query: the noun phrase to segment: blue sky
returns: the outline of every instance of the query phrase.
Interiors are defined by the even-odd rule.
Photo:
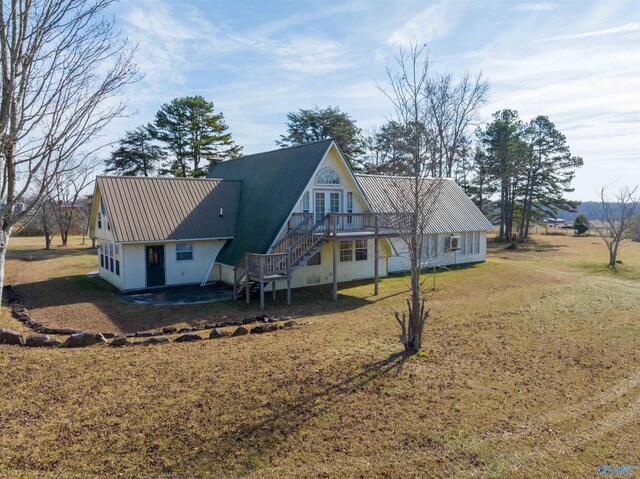
[[[385,67],[401,47],[416,41],[429,43],[435,70],[458,73],[482,71],[490,84],[489,101],[481,115],[486,121],[496,109],[516,108],[525,121],[541,113],[549,116],[567,137],[574,154],[584,157],[585,165],[578,173],[571,199],[594,200],[600,185],[622,186],[640,183],[640,0],[595,2],[581,1],[450,1],[446,2],[380,1],[213,1],[123,0],[113,9],[117,24],[138,48],[136,60],[145,78],[126,90],[132,117],[115,122],[107,135],[118,138],[124,130],[151,121],[159,106],[177,96],[199,94],[214,102],[217,110],[223,112],[235,138],[246,154],[274,148],[274,142],[284,131],[287,112],[315,106],[338,106],[351,115],[364,130],[383,124],[390,109],[388,101],[375,87],[374,81],[385,81]]]

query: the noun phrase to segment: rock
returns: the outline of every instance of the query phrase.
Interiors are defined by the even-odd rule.
[[[227,331],[222,331],[216,328],[213,328],[209,336],[210,339],[214,339],[218,338],[229,337],[231,336],[231,333]]]
[[[254,317],[248,317],[243,319],[242,319],[241,323],[244,325],[250,324],[256,321]]]
[[[25,343],[23,336],[19,333],[8,329],[0,328],[0,344],[19,345],[24,345]]]
[[[53,340],[47,335],[33,335],[26,338],[25,345],[29,347],[56,347],[61,345],[62,343],[61,341],[54,339]]]
[[[184,334],[180,336],[173,341],[177,342],[189,342],[201,340],[203,339],[200,335],[191,333],[192,334]]]
[[[214,326],[212,327],[218,327],[237,326],[241,326],[243,325],[242,321],[226,321],[224,322],[218,323]]]
[[[52,328],[44,327],[37,331],[43,334],[51,334],[68,335],[72,335],[77,333],[80,331],[69,329],[64,329]]]
[[[194,330],[194,328],[190,327],[184,327],[177,330],[177,333],[188,333]]]
[[[299,324],[294,320],[289,320],[285,322],[284,325],[285,328],[291,328],[296,326]]]
[[[132,343],[124,336],[117,336],[119,337],[115,337],[110,343],[109,346],[114,347],[119,347],[129,345]]]
[[[99,333],[82,332],[71,335],[65,342],[64,346],[69,348],[84,347],[107,342],[103,335]]]
[[[272,319],[267,315],[260,315],[255,317],[255,321],[258,322],[268,323],[272,321]]]
[[[17,303],[13,303],[11,307],[13,313],[21,313],[26,311],[26,308],[21,304]]]
[[[24,323],[31,321],[31,315],[25,311],[26,312],[15,312],[13,313],[15,318],[20,321]]]
[[[151,330],[146,330],[144,331],[139,331],[135,333],[135,336],[138,337],[150,337],[156,335],[154,334],[158,334],[155,331]]]
[[[105,339],[111,339],[116,337],[116,335],[115,333],[103,332],[101,333]]]
[[[249,330],[246,328],[242,326],[240,326],[233,332],[231,336],[233,337],[245,335],[249,334]]]
[[[142,341],[134,342],[133,345],[141,345],[160,344],[168,343],[170,342],[169,338],[163,337],[151,337],[147,339]]]
[[[277,324],[267,323],[265,324],[258,325],[251,329],[251,333],[258,334],[259,334],[276,331],[278,328]]]
[[[177,332],[177,328],[175,327],[163,327],[162,329],[163,333],[168,334],[173,334]]]

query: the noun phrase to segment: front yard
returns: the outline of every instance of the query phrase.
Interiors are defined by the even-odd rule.
[[[640,244],[625,245],[619,274],[597,266],[606,263],[606,249],[599,238],[538,237],[532,246],[512,252],[493,246],[486,264],[438,274],[422,354],[408,359],[402,355],[392,311],[402,307],[407,294],[407,277],[383,278],[377,298],[370,283],[341,284],[338,304],[331,302],[329,288],[293,292],[293,306],[267,301],[267,314],[297,317],[305,325],[264,335],[113,350],[102,346],[76,350],[47,350],[0,346],[0,477],[21,477],[261,477],[598,477],[601,464],[621,465],[638,464],[640,444]],[[226,316],[231,319],[258,314],[258,309],[238,301],[187,306],[144,306],[120,302],[100,279],[85,276],[97,265],[93,251],[77,247],[39,252],[40,240],[13,238],[6,275],[35,319],[47,325],[80,329],[127,332],[170,325],[196,325]],[[0,325],[14,329],[25,328],[3,308]]]

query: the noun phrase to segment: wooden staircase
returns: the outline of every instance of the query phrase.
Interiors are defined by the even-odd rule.
[[[292,272],[306,265],[309,259],[319,252],[327,238],[327,233],[329,225],[329,215],[325,215],[322,219],[315,224],[311,224],[313,216],[309,213],[306,218],[297,224],[277,243],[265,254],[247,253],[239,262],[234,269],[234,298],[239,298],[245,295],[248,302],[247,286],[250,292],[260,288],[260,282],[264,286],[275,281],[285,279],[290,280]]]

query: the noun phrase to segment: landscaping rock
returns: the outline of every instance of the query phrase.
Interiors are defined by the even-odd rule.
[[[249,334],[249,330],[246,328],[242,326],[240,326],[233,332],[231,336],[233,337],[245,335]]]
[[[194,328],[190,327],[183,327],[178,330],[177,333],[188,333],[194,330]]]
[[[210,339],[214,339],[221,338],[230,337],[231,333],[227,331],[222,331],[216,328],[213,328],[209,336]]]
[[[8,329],[0,328],[0,344],[17,345],[24,345],[25,343],[23,336],[19,333]]]
[[[65,341],[64,346],[70,348],[84,347],[107,342],[103,335],[99,333],[81,332],[83,333],[77,333],[72,335]]]
[[[248,317],[243,319],[242,319],[241,323],[244,325],[250,324],[256,321],[254,317]]]
[[[26,309],[22,304],[18,303],[13,303],[11,307],[13,313],[21,313],[26,311]]]
[[[72,335],[77,333],[80,331],[69,329],[64,329],[54,328],[42,327],[38,332],[42,334],[49,334],[68,335]]]
[[[185,334],[181,336],[180,336],[173,341],[177,342],[189,342],[201,340],[203,339],[200,335],[191,333],[192,334]]]
[[[112,339],[116,337],[116,333],[102,332],[103,337],[107,339]]]
[[[268,324],[264,324],[258,325],[251,329],[251,333],[255,334],[259,334],[276,331],[279,327],[277,325],[270,323],[266,323]]]
[[[150,337],[156,335],[154,334],[158,334],[155,331],[151,330],[146,330],[144,331],[139,331],[135,333],[135,336],[138,337]]]
[[[274,321],[267,315],[260,315],[255,317],[255,322],[259,322],[268,323]]]
[[[55,339],[51,339],[48,335],[33,335],[26,338],[25,345],[28,347],[56,347],[61,345],[63,343],[60,341]]]
[[[296,326],[299,324],[294,320],[289,320],[285,322],[284,325],[285,328],[291,328]]]
[[[114,347],[118,347],[130,345],[132,343],[124,336],[119,336],[115,338],[110,342],[109,346]]]
[[[161,344],[168,343],[170,342],[169,338],[163,337],[151,337],[147,339],[142,341],[132,343],[135,345],[140,345]]]
[[[214,326],[212,327],[218,327],[237,326],[241,326],[243,325],[242,321],[226,321],[224,322],[218,323]]]
[[[177,332],[177,328],[175,327],[163,327],[162,329],[163,333],[168,334],[173,334]]]

